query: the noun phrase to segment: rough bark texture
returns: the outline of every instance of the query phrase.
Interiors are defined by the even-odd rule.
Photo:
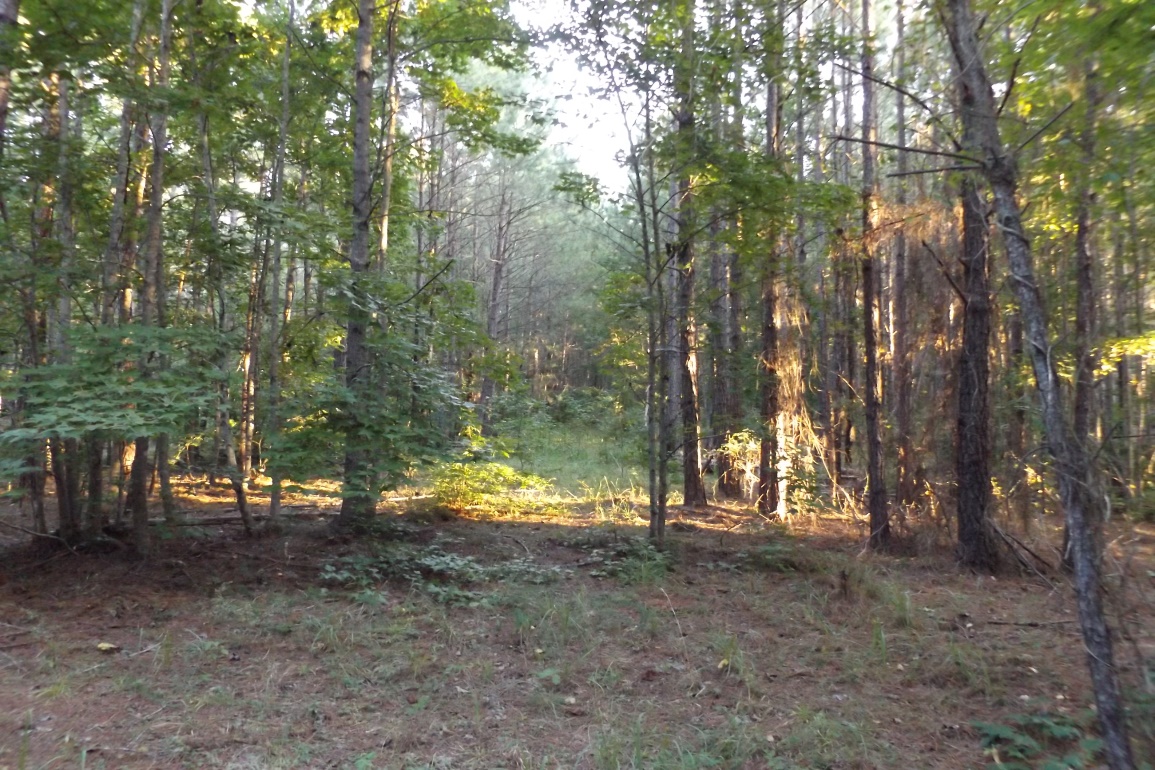
[[[912,435],[912,391],[909,337],[909,317],[907,297],[907,242],[905,225],[899,224],[895,234],[893,294],[894,358],[893,362],[895,439],[897,451],[897,500],[900,507],[909,507],[915,503],[915,494]],[[904,86],[906,78],[905,55],[905,23],[903,1],[899,0],[896,13],[896,82]],[[901,216],[904,212],[907,196],[905,179],[902,175],[908,171],[908,154],[900,149],[897,154],[897,184],[896,201]],[[905,93],[896,90],[897,145],[903,149],[907,144]]]
[[[163,253],[163,197],[168,123],[167,106],[161,103],[150,116],[149,123],[152,142],[152,159],[149,171],[149,201],[146,244],[143,256],[143,280],[140,301],[140,322],[145,325],[160,325],[163,321],[164,266]],[[147,484],[151,475],[148,457],[151,442],[149,437],[138,437],[136,441],[136,453],[130,477],[128,504],[132,519],[134,549],[138,556],[146,557],[150,550],[150,539],[147,502],[148,493]],[[162,0],[160,12],[159,44],[153,85],[159,93],[164,93],[169,83],[173,0]],[[142,377],[147,377],[150,364],[142,362]]]
[[[760,457],[758,491],[758,511],[768,517],[777,517],[780,506],[778,468],[779,446],[777,425],[780,408],[780,378],[778,368],[778,342],[776,282],[778,254],[770,254],[764,269],[761,291],[762,319],[761,351],[760,358],[762,373],[760,393],[760,418],[763,432],[760,444]]]
[[[862,248],[861,263],[863,286],[864,350],[865,355],[864,388],[864,406],[868,462],[867,473],[870,546],[876,549],[885,548],[890,538],[889,510],[882,468],[882,454],[878,365],[878,346],[875,313],[876,299],[877,263],[874,251],[875,229],[877,225],[877,182],[875,176],[875,151],[872,144],[876,139],[873,80],[873,55],[870,37],[870,0],[862,0],[862,10],[864,37],[862,58],[863,86],[863,173]]]
[[[946,0],[944,21],[959,75],[957,82],[962,119],[976,143],[969,149],[978,156],[994,197],[995,218],[1003,237],[1011,272],[1011,282],[1018,299],[1024,327],[1025,346],[1032,362],[1047,448],[1054,460],[1060,497],[1069,531],[1080,624],[1090,670],[1106,756],[1111,770],[1131,770],[1135,767],[1113,654],[1112,638],[1104,612],[1099,565],[1099,551],[1093,533],[1093,523],[1102,515],[1091,463],[1081,443],[1073,439],[1064,416],[1057,376],[1053,370],[1047,320],[1017,197],[1017,171],[1013,157],[1003,145],[998,126],[996,102],[978,41],[977,26],[969,0]]]
[[[708,503],[701,471],[699,413],[696,366],[696,327],[694,318],[695,274],[694,231],[696,227],[692,186],[688,173],[683,173],[677,181],[677,241],[670,246],[670,256],[676,272],[677,342],[678,367],[676,376],[680,378],[680,406],[682,429],[683,505],[700,508]],[[694,82],[692,69],[694,52],[694,0],[685,0],[687,6],[681,36],[681,59],[677,68],[675,121],[678,141],[683,153],[682,164],[687,164],[691,155],[696,128]]]
[[[374,4],[372,0],[360,0],[358,8],[359,23],[356,39],[355,68],[352,207],[353,235],[347,258],[355,281],[369,271],[371,215],[370,138],[373,77],[372,72],[372,45]],[[377,495],[371,455],[361,434],[363,426],[357,414],[348,414],[343,472],[343,497],[339,526],[351,529],[361,528],[374,514]],[[346,387],[354,399],[373,399],[370,387],[371,362],[366,336],[369,319],[359,303],[351,303],[346,333],[345,370]]]
[[[15,49],[15,40],[18,21],[20,0],[0,0],[0,161],[3,157],[5,144],[7,120],[9,109],[11,85],[10,67]],[[7,211],[3,203],[2,191],[0,194],[0,213],[5,221],[7,220]]]
[[[1000,552],[989,520],[992,495],[990,468],[991,448],[990,421],[989,352],[991,325],[987,225],[983,201],[973,178],[963,179],[961,193],[963,217],[963,290],[965,294],[963,341],[958,363],[958,407],[956,437],[958,555],[962,565],[989,573],[999,570]]]

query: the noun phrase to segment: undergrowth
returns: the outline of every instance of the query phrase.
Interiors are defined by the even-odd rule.
[[[323,563],[319,579],[322,583],[354,589],[356,597],[374,591],[386,582],[403,583],[423,591],[438,600],[449,604],[477,606],[486,601],[485,594],[474,588],[479,585],[506,582],[541,585],[562,580],[569,572],[560,567],[539,565],[529,557],[510,559],[494,565],[484,565],[472,557],[449,552],[437,544],[420,546],[402,543],[380,545],[373,553],[349,555]]]

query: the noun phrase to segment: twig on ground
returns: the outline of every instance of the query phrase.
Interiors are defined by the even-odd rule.
[[[992,620],[985,621],[989,625],[1013,626],[1037,628],[1052,626],[1066,625],[1079,622],[1073,618],[1069,620],[1047,621],[1027,621],[1021,622]]]
[[[504,536],[512,540],[518,544],[524,549],[526,553],[531,555],[531,551],[526,545],[526,544],[519,539],[511,535],[506,535]]]

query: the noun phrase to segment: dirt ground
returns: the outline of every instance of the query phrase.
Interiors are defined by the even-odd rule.
[[[986,578],[957,570],[948,553],[882,557],[863,553],[857,529],[842,522],[807,523],[788,530],[719,509],[680,516],[671,527],[669,557],[648,550],[636,521],[589,510],[503,518],[390,513],[380,542],[333,538],[325,524],[323,501],[300,497],[282,531],[246,540],[233,525],[184,526],[146,563],[121,553],[75,554],[9,542],[0,571],[0,768],[960,768],[1045,766],[1095,767],[1091,700],[1071,588],[1060,574]],[[1118,528],[1108,561],[1114,622],[1126,632],[1116,648],[1136,714],[1138,754],[1154,757],[1152,699],[1141,696],[1142,662],[1155,657],[1155,527]],[[183,505],[192,517],[229,516],[227,497],[201,496]]]

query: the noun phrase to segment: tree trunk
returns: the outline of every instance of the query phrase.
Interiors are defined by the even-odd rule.
[[[149,205],[147,231],[143,270],[143,285],[140,301],[142,326],[159,325],[163,322],[164,263],[163,258],[163,199],[167,136],[167,104],[156,105],[150,117],[150,130],[152,142],[152,159],[149,171]],[[132,518],[135,552],[142,558],[148,557],[150,550],[150,539],[147,502],[150,471],[148,456],[150,437],[143,436],[136,439],[137,448],[130,479],[128,505]],[[169,82],[173,0],[162,0],[160,14],[160,44],[152,87],[162,94],[167,88]],[[142,362],[142,377],[148,377],[151,363]]]
[[[877,332],[875,316],[876,260],[874,252],[875,230],[877,223],[877,184],[875,176],[875,150],[872,143],[876,141],[877,131],[874,106],[873,57],[870,16],[870,0],[862,0],[863,44],[861,64],[863,76],[863,174],[862,247],[861,264],[862,272],[865,369],[864,374],[864,405],[868,460],[868,505],[870,524],[869,545],[876,550],[886,548],[890,537],[889,515],[882,464]]]
[[[274,231],[272,262],[272,300],[269,307],[269,354],[267,428],[266,442],[274,451],[281,432],[280,402],[281,398],[280,370],[282,355],[282,332],[283,310],[281,294],[282,268],[282,252],[285,233],[277,227]],[[291,45],[295,15],[295,1],[290,0],[281,72],[281,114],[278,127],[278,140],[274,172],[273,198],[275,207],[279,209],[284,206],[285,167],[290,117],[291,86],[290,73]],[[279,464],[276,459],[265,458],[271,481],[269,520],[274,523],[280,518],[283,479]]]
[[[893,366],[894,390],[895,441],[897,449],[897,501],[901,507],[908,508],[914,504],[916,496],[914,480],[912,433],[912,389],[909,345],[910,327],[907,292],[907,243],[905,225],[899,224],[896,230],[894,247],[893,320],[894,357]],[[897,63],[896,82],[905,88],[906,75],[905,56],[905,25],[903,1],[898,0],[896,16],[897,35],[895,52]],[[908,153],[900,149],[897,153],[897,185],[896,200],[899,216],[904,216],[907,202],[907,192],[904,174],[908,171]],[[899,149],[907,147],[905,93],[896,90],[897,142]]]
[[[352,412],[346,416],[345,457],[343,468],[343,498],[338,526],[353,530],[364,528],[375,513],[377,495],[376,478],[370,447],[361,434],[367,427],[356,411],[355,403],[376,398],[371,386],[373,362],[367,343],[367,329],[370,319],[361,302],[351,302],[346,330],[345,381]],[[353,291],[365,291],[365,276],[370,268],[369,250],[372,210],[370,164],[370,142],[373,80],[372,65],[373,16],[375,9],[374,0],[359,0],[355,60],[352,214],[353,234],[348,253],[348,260],[353,276]]]
[[[987,225],[983,201],[973,179],[967,176],[963,181],[961,191],[963,219],[964,320],[962,349],[958,362],[958,406],[956,440],[956,452],[958,552],[960,562],[969,568],[994,573],[1000,567],[1000,553],[990,522],[992,491],[990,471],[991,438],[990,433],[989,373],[990,303]]]
[[[680,56],[675,68],[675,100],[674,117],[679,163],[682,167],[677,181],[676,200],[676,240],[667,246],[672,266],[675,270],[676,316],[677,376],[680,380],[679,399],[682,428],[683,504],[692,508],[708,504],[701,469],[699,415],[696,369],[696,329],[694,317],[695,273],[696,252],[695,245],[696,213],[694,209],[694,195],[688,167],[693,163],[696,132],[696,107],[694,73],[694,0],[683,0]]]
[[[1018,179],[1014,159],[1003,144],[997,122],[997,106],[978,41],[977,26],[969,0],[946,0],[943,18],[957,67],[962,119],[975,143],[969,150],[978,156],[994,196],[995,217],[1002,233],[1024,326],[1026,347],[1032,363],[1048,451],[1052,455],[1070,538],[1080,621],[1108,763],[1111,770],[1135,770],[1110,633],[1104,613],[1098,549],[1092,523],[1101,519],[1101,502],[1091,461],[1081,443],[1072,437],[1063,412],[1058,380],[1052,366],[1046,314],[1033,265],[1031,247],[1023,229],[1022,214],[1016,195]]]
[[[15,58],[17,29],[19,14],[20,0],[0,0],[0,165],[3,161],[6,139],[6,131],[10,100],[11,84],[11,64]],[[0,217],[5,223],[9,220],[3,190],[0,188]]]
[[[759,512],[768,518],[778,518],[780,505],[778,469],[779,447],[777,424],[780,410],[780,380],[778,368],[778,340],[776,288],[778,255],[776,244],[771,247],[774,251],[767,258],[763,273],[761,293],[762,328],[760,361],[762,373],[760,389],[760,416],[761,428],[759,474],[757,503]]]

